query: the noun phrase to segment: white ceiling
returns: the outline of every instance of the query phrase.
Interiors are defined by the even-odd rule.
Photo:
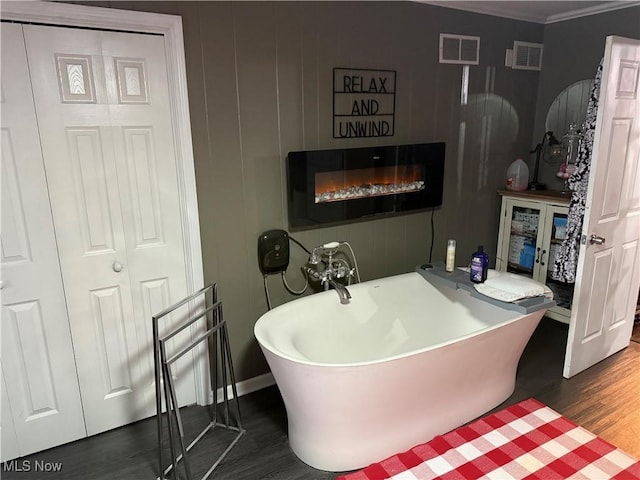
[[[640,1],[615,0],[603,1],[594,0],[584,1],[565,1],[497,0],[471,0],[467,1],[457,0],[443,0],[437,1],[423,0],[424,3],[486,14],[539,23],[551,23],[622,8],[626,8],[630,6],[640,5]]]

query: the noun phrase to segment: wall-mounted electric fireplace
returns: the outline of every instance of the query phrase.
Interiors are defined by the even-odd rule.
[[[292,228],[302,228],[338,223],[380,215],[388,215],[408,212],[441,205],[442,201],[445,149],[445,143],[418,144],[312,151],[290,152],[287,158],[289,223]]]

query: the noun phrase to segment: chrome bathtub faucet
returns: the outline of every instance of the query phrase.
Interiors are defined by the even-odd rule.
[[[330,242],[314,248],[309,258],[308,263],[316,266],[323,264],[324,268],[320,270],[307,267],[306,269],[307,273],[312,279],[319,280],[326,291],[331,285],[336,291],[342,304],[348,304],[351,298],[351,294],[345,286],[335,279],[347,278],[350,284],[351,280],[355,272],[355,268],[352,268],[347,261],[341,258],[337,259],[334,258],[341,244],[340,242]]]
[[[350,293],[346,287],[341,283],[336,281],[334,278],[341,278],[345,276],[337,274],[335,267],[329,267],[325,270],[319,271],[307,267],[306,271],[309,276],[314,279],[319,280],[325,291],[331,286],[334,288],[338,295],[342,304],[348,304],[350,299],[352,298]]]
[[[330,278],[325,281],[325,284],[329,284],[334,287],[335,290],[338,294],[341,304],[349,304],[351,297],[351,295],[347,288],[342,284]]]

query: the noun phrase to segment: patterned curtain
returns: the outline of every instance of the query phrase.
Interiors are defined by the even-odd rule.
[[[598,67],[587,109],[583,132],[583,138],[579,148],[574,171],[568,181],[571,197],[567,225],[567,234],[565,239],[558,249],[551,277],[555,280],[571,283],[575,283],[575,277],[585,210],[587,190],[594,137],[603,65],[601,61]]]

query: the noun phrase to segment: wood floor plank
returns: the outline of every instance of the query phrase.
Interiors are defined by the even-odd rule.
[[[640,457],[640,344],[632,342],[629,347],[570,379],[563,379],[562,374],[568,326],[545,318],[538,327],[523,354],[518,370],[515,392],[492,412],[533,396],[560,413],[636,457]],[[158,476],[155,419],[151,418],[95,436],[22,458],[11,464],[3,463],[0,473],[3,480],[19,479],[110,480],[115,478],[127,480],[149,480]],[[214,472],[215,480],[326,480],[335,478],[335,473],[317,471],[298,460],[288,447],[286,414],[277,388],[272,387],[241,397],[243,421],[247,432]],[[228,438],[215,432],[190,457],[194,478],[199,478],[209,467],[220,450],[226,446]],[[200,431],[206,420],[206,410],[201,407],[183,408],[185,428],[191,436]],[[45,465],[61,463],[61,472],[35,472],[36,465]],[[27,465],[31,471],[15,471]]]

